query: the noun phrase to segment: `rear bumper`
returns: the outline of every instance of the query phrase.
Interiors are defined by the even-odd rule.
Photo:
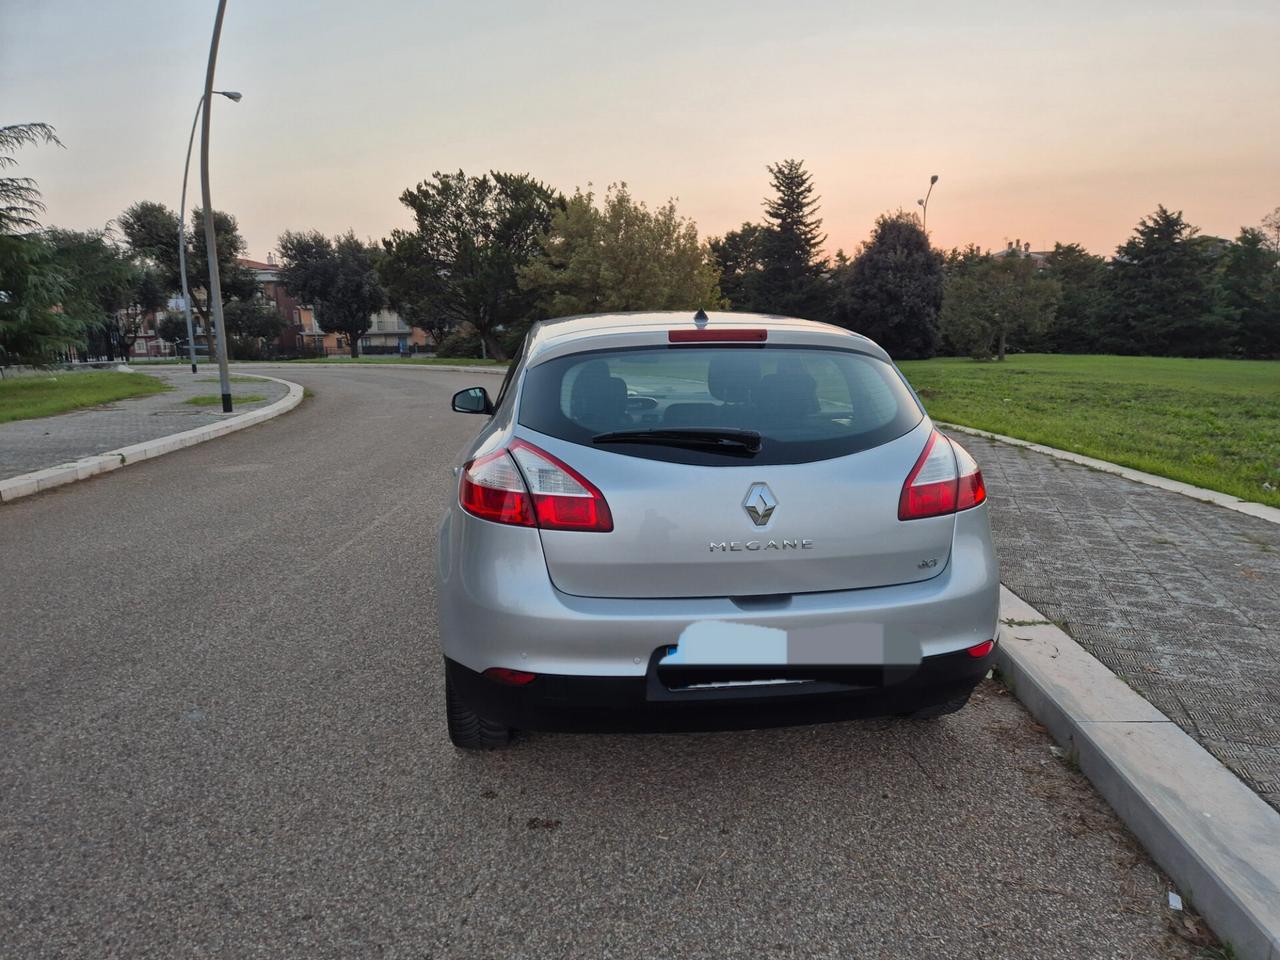
[[[834,679],[780,685],[671,689],[658,675],[656,650],[643,677],[540,675],[523,687],[497,682],[450,659],[445,659],[450,681],[464,700],[482,716],[517,729],[549,731],[629,732],[745,729],[904,714],[967,695],[988,671],[993,656],[976,658],[963,651],[926,658],[918,666],[879,668],[875,677],[864,671],[849,683]]]
[[[785,632],[790,637],[876,635],[884,637],[883,653],[850,648],[847,657],[831,659],[827,663],[919,663],[921,659],[958,651],[996,636],[999,580],[985,505],[957,514],[952,550],[946,567],[933,579],[897,586],[773,597],[654,599],[581,598],[558,591],[548,576],[537,529],[492,524],[463,514],[455,505],[441,528],[439,598],[441,647],[445,656],[479,674],[490,667],[506,667],[545,675],[644,679],[654,650],[677,643],[691,626],[726,623]]]

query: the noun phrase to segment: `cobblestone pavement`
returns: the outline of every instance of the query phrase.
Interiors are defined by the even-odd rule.
[[[202,369],[194,377],[186,366],[139,370],[166,380],[175,388],[171,391],[56,416],[0,424],[0,480],[205,425],[226,418],[218,404],[210,407],[193,406],[184,401],[195,395],[220,394],[216,368]],[[263,395],[266,399],[254,404],[235,404],[235,413],[249,411],[282,398],[288,391],[283,385],[265,380],[232,384],[232,395]],[[76,373],[58,372],[55,376],[72,376]]]
[[[972,436],[957,437],[981,464],[991,497],[993,523],[1004,584],[1062,626],[1085,648],[1185,730],[1270,803],[1280,809],[1280,525],[1009,445]]]

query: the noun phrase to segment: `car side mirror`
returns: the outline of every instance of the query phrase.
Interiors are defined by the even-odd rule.
[[[471,414],[492,414],[494,409],[492,402],[485,388],[481,387],[473,387],[457,392],[452,398],[452,411]]]

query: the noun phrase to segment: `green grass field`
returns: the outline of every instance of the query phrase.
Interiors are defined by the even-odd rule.
[[[124,399],[162,392],[171,389],[163,380],[140,373],[105,372],[89,372],[81,373],[59,372],[48,376],[21,377],[0,381],[0,423],[49,416]]]
[[[221,394],[194,395],[182,402],[186,404],[196,406],[211,406],[220,405],[222,401]],[[250,404],[264,401],[266,397],[260,394],[232,394],[232,400],[233,406],[237,404]]]
[[[948,358],[899,364],[935,420],[968,426],[1065,449],[1250,500],[1280,506],[1280,362],[1104,356],[1017,355],[1001,363]]]

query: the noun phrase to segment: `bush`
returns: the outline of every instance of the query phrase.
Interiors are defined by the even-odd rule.
[[[436,352],[436,356],[442,358],[478,358],[482,356],[482,348],[480,338],[472,332],[456,331],[444,338]]]

